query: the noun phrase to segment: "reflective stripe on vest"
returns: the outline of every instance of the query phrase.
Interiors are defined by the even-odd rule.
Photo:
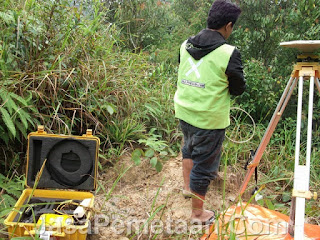
[[[225,73],[228,64],[235,47],[225,44],[221,46],[197,61],[186,51],[186,42],[184,42],[181,47],[180,52],[180,63],[178,75],[177,91],[176,91],[174,99],[175,107],[175,116],[198,128],[207,129],[223,129],[230,125],[230,119],[229,115],[230,111],[230,95],[228,87],[228,79]]]

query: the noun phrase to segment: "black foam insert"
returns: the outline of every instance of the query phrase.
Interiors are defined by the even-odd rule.
[[[47,160],[42,174],[37,186],[37,188],[58,189],[94,190],[94,182],[97,146],[97,141],[93,139],[81,139],[70,137],[63,138],[59,137],[35,136],[30,136],[29,141],[29,159],[27,179],[27,184],[29,187],[33,187],[36,180],[36,176],[45,160]]]

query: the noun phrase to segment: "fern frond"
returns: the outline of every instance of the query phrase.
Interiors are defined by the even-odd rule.
[[[2,194],[0,197],[0,202],[4,204],[5,208],[11,207],[15,205],[16,201],[16,199],[15,199],[9,195],[7,194]]]
[[[20,108],[17,112],[22,123],[24,127],[24,129],[28,129],[28,122],[26,118],[26,115],[28,115],[24,110]],[[17,126],[17,123],[16,124]]]
[[[8,145],[9,140],[8,136],[6,132],[2,126],[0,126],[0,139],[1,139],[6,143],[4,144]]]
[[[27,101],[22,97],[16,94],[11,92],[10,95],[10,96],[20,102],[23,106],[28,107],[29,105]]]
[[[25,139],[27,139],[27,128],[25,128],[25,126],[23,124],[19,123],[16,122],[16,126]]]
[[[9,25],[10,24],[14,23],[15,21],[14,17],[12,13],[12,11],[7,12],[9,13],[1,12],[0,13],[0,19],[2,19],[5,23]]]
[[[34,126],[34,122],[31,115],[25,111],[23,110],[21,111],[19,111],[19,115],[23,116],[23,118],[24,118],[33,126]]]
[[[12,118],[13,115],[19,108],[13,100],[10,95],[9,93],[7,96],[7,100],[4,106],[4,108],[5,106]]]
[[[2,119],[6,126],[8,128],[14,138],[16,135],[16,129],[14,124],[8,112],[5,108],[1,107],[3,108],[0,108],[1,116],[2,114]]]

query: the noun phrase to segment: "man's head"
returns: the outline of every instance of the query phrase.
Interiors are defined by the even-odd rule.
[[[233,3],[229,0],[216,0],[212,5],[212,6],[209,12],[207,20],[207,26],[209,29],[218,30],[229,25],[229,29],[231,26],[231,31],[233,26],[237,20],[241,12],[241,10],[237,5]],[[232,33],[230,31],[230,33],[227,37]]]

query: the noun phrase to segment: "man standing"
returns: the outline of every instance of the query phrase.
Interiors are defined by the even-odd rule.
[[[230,122],[230,95],[240,95],[244,92],[246,85],[243,74],[243,70],[240,53],[236,48],[225,43],[232,32],[233,26],[237,20],[241,12],[240,8],[229,0],[216,0],[211,7],[207,20],[207,29],[203,30],[195,36],[191,37],[182,44],[180,50],[180,63],[178,77],[177,89],[174,99],[176,117],[180,120],[180,124],[184,137],[184,145],[182,149],[183,161],[184,195],[188,192],[193,194],[192,201],[192,212],[191,219],[199,221],[203,223],[211,223],[214,219],[214,212],[210,211],[204,209],[203,204],[207,190],[211,180],[216,178],[220,162],[221,149],[225,133],[225,128],[229,126]]]

